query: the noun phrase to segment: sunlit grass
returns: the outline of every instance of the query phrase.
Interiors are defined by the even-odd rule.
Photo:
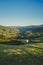
[[[0,57],[1,61],[0,59],[0,65],[6,65],[4,64],[9,65],[43,65],[43,47],[42,49],[43,45],[43,44],[29,44],[17,46],[12,45],[14,46],[10,45],[8,45],[0,44]],[[38,47],[38,45],[39,45],[39,46]]]
[[[43,48],[43,43],[40,43],[36,44],[30,44],[30,46],[39,48]]]
[[[33,48],[26,48],[26,50],[29,54],[30,53],[38,55],[43,55],[43,51],[39,50],[41,49]]]
[[[31,45],[33,44],[30,44],[26,46],[14,46],[12,49],[12,47],[5,49],[7,48],[0,50],[0,52],[3,52],[9,55],[15,54],[18,55],[30,53],[36,55],[43,55],[43,47],[42,49],[43,45],[38,44],[40,45],[35,44]]]
[[[13,49],[6,49],[8,50],[5,49],[3,50],[2,51],[2,52],[7,53],[9,55],[16,54],[17,55],[26,54],[26,52],[21,50],[22,49],[15,49],[17,50]]]

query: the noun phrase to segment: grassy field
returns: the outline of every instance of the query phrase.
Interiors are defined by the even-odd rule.
[[[10,45],[0,44],[0,65],[43,65],[43,43],[39,43],[37,44],[28,44],[16,46],[17,45],[13,46],[15,45]]]

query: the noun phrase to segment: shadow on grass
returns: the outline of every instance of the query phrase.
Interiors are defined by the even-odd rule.
[[[25,43],[18,40],[13,40],[5,42],[0,42],[0,44],[12,45],[24,45]]]
[[[17,55],[13,54],[12,55],[8,55],[5,53],[0,53],[0,65],[43,65],[43,56],[34,55],[27,52],[27,54],[23,55],[25,54],[21,55]]]

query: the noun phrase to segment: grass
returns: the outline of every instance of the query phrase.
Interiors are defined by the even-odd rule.
[[[0,44],[0,65],[43,65],[43,43],[37,43],[39,44],[34,43],[36,44],[29,44],[21,45],[17,46],[11,45]]]

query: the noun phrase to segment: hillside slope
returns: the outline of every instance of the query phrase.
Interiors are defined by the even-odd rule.
[[[35,32],[43,32],[43,25],[32,25],[34,26],[29,26],[19,27],[15,27],[18,29],[22,32],[30,31]]]

